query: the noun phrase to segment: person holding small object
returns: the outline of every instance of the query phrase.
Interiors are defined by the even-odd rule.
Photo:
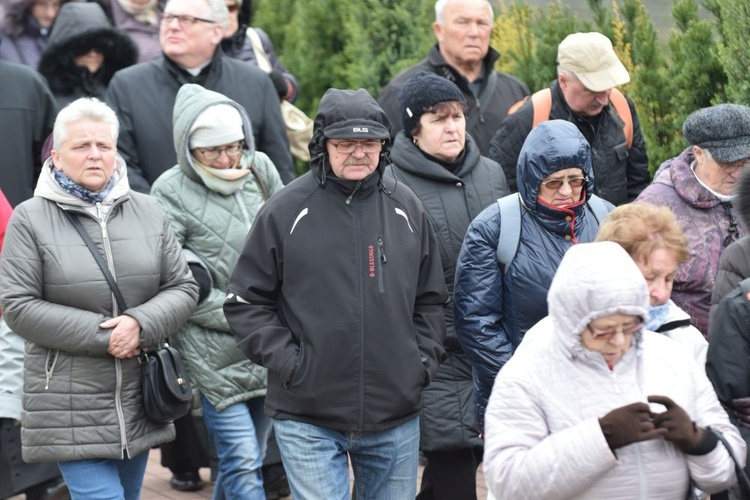
[[[44,166],[33,198],[17,206],[7,228],[0,265],[0,308],[9,327],[25,340],[22,430],[22,456],[25,463],[57,462],[73,500],[139,499],[150,448],[174,439],[174,426],[148,421],[143,408],[141,365],[136,357],[145,350],[154,349],[183,324],[194,310],[199,292],[167,218],[154,198],[130,191],[126,166],[116,149],[119,124],[114,111],[96,98],[81,98],[61,110],[54,125],[52,154]],[[121,310],[93,252],[99,251],[123,296],[127,309]],[[96,248],[90,252],[74,224],[76,218]]]
[[[593,499],[684,499],[693,485],[710,495],[724,490],[736,483],[735,462],[719,438],[721,434],[743,466],[747,447],[720,404],[705,373],[673,340],[644,328],[649,308],[649,290],[640,270],[624,249],[613,241],[574,245],[564,255],[548,293],[549,315],[529,330],[516,352],[497,376],[486,412],[484,471],[490,491],[496,498]]]

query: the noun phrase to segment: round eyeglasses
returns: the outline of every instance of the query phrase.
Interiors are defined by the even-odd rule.
[[[625,336],[629,336],[634,334],[644,326],[644,322],[640,320],[633,324],[617,328],[597,329],[588,324],[587,328],[592,336],[593,340],[600,341],[608,341],[619,331]]]
[[[736,162],[728,163],[723,163],[718,161],[714,159],[716,163],[725,173],[730,174],[735,172],[740,169],[744,169],[750,166],[750,160],[741,160]]]
[[[344,154],[349,154],[354,152],[357,147],[361,147],[365,154],[378,153],[383,149],[383,141],[374,140],[362,141],[344,140],[336,142],[329,140],[328,142],[335,147],[338,152]]]
[[[231,144],[224,147],[212,148],[196,148],[206,160],[217,160],[223,152],[229,157],[238,157],[243,151],[244,142],[240,141],[239,143]]]
[[[547,181],[542,181],[541,184],[546,188],[552,190],[559,190],[565,182],[572,188],[578,188],[582,187],[584,183],[588,180],[584,175],[583,177],[577,177],[552,179]]]

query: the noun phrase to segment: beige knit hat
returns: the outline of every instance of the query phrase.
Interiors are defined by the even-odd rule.
[[[189,143],[190,149],[201,147],[213,147],[227,144],[244,139],[244,135],[242,118],[238,110],[234,106],[227,104],[216,104],[204,110],[195,120],[190,130]]]

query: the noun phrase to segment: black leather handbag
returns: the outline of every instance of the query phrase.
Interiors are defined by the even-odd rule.
[[[147,418],[158,423],[168,423],[187,414],[192,406],[192,391],[187,370],[178,350],[164,342],[158,349],[140,354],[138,358],[141,365],[143,406]],[[116,299],[120,313],[126,310],[126,305],[121,292],[98,249],[78,218],[66,211],[66,214],[92,254],[104,275]]]

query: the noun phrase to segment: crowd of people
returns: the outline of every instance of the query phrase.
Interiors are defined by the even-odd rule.
[[[436,0],[433,45],[424,59],[394,77],[376,97],[362,89],[330,89],[321,97],[313,122],[308,171],[297,178],[281,107],[306,89],[280,61],[266,32],[251,26],[251,0],[6,0],[0,30],[0,156],[0,258],[0,498],[24,493],[28,499],[139,499],[150,449],[158,446],[173,489],[194,492],[206,486],[198,469],[210,466],[213,499],[477,499],[477,469],[482,464],[489,498],[750,498],[745,470],[750,440],[750,240],[750,107],[728,103],[692,111],[680,130],[689,146],[651,175],[635,103],[619,90],[631,77],[604,34],[574,33],[559,41],[556,80],[533,93],[514,76],[493,69],[500,55],[489,46],[495,16],[488,0]],[[194,397],[191,414],[163,424],[146,417],[141,389],[143,355],[168,341],[187,363]]]

